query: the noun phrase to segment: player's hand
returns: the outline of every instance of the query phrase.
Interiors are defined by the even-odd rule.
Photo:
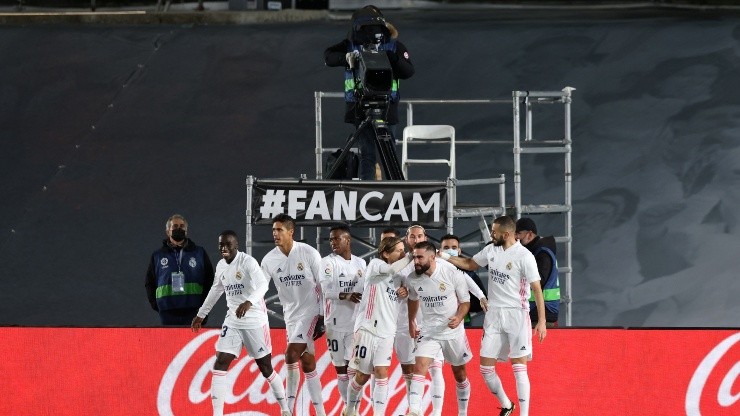
[[[396,292],[398,297],[403,298],[409,297],[408,296],[408,290],[405,286],[401,286]]]
[[[480,305],[483,311],[486,312],[488,311],[488,301],[486,297],[484,297],[480,299]]]
[[[236,317],[238,318],[242,318],[251,307],[252,305],[250,301],[246,301],[239,305],[239,306],[236,311]]]
[[[541,342],[545,339],[547,331],[546,325],[545,321],[538,321],[538,322],[535,328],[535,333],[537,334],[539,342]]]
[[[348,299],[350,302],[354,303],[358,303],[360,302],[362,298],[362,294],[360,293],[352,292],[354,293],[351,293]]]
[[[325,333],[325,330],[324,317],[320,315],[316,324],[312,338],[314,341],[318,339]]]
[[[201,329],[202,323],[204,319],[197,316],[195,316],[191,324],[191,328],[193,332],[197,332]]]
[[[417,326],[415,322],[410,322],[409,327],[409,335],[410,335],[412,339],[417,339],[418,335],[419,337],[420,332],[417,328]]]
[[[459,323],[463,322],[464,317],[462,318],[455,315],[455,316],[449,318],[448,328],[454,329],[456,328],[461,324]]]

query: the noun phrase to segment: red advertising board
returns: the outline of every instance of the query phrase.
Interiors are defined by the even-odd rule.
[[[1,327],[3,357],[0,363],[2,378],[0,415],[211,415],[210,372],[214,359],[214,343],[219,331],[209,330],[195,334],[184,328],[27,328]],[[705,416],[740,415],[740,333],[736,330],[631,330],[609,329],[556,329],[549,331],[545,342],[535,345],[534,358],[528,368],[531,385],[531,414],[584,415],[640,414]],[[225,414],[245,416],[273,415],[279,413],[271,393],[252,360],[245,354],[231,365],[229,376],[232,384],[226,400]],[[469,365],[468,374],[472,384],[469,415],[496,414],[498,403],[480,376],[477,357]],[[317,350],[317,369],[321,377],[327,415],[339,415],[341,411],[334,372],[324,345],[320,341]],[[405,388],[399,366],[394,362],[389,379],[389,415],[405,414]],[[272,330],[274,368],[284,376],[285,330]],[[455,386],[450,369],[446,368],[445,415],[456,414]],[[510,398],[517,396],[510,364],[499,363],[497,371]],[[301,390],[297,402],[296,416],[313,415],[307,393]],[[480,330],[467,330],[471,346],[476,355],[482,334]],[[362,414],[372,415],[368,405],[363,403]],[[431,408],[426,397],[427,415]]]

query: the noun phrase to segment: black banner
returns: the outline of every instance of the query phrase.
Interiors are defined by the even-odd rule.
[[[391,181],[378,182],[362,181],[304,181],[267,180],[255,181],[252,187],[251,215],[253,224],[270,224],[275,216],[281,213],[291,215],[299,225],[327,226],[342,223],[353,226],[376,227],[405,227],[411,224],[419,224],[427,228],[442,228],[446,226],[447,190],[444,182],[425,182]]]

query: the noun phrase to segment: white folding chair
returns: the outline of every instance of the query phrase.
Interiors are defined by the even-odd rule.
[[[402,168],[404,177],[408,179],[408,167],[413,164],[444,164],[450,167],[449,178],[456,178],[455,155],[455,131],[453,127],[448,125],[412,125],[404,128],[403,132],[402,153]],[[426,143],[432,143],[436,140],[449,140],[450,144],[449,159],[410,159],[408,153],[408,144],[414,141],[422,141]]]

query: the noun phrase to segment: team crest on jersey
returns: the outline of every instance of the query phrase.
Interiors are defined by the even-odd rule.
[[[332,268],[330,267],[326,267],[326,269],[324,271],[325,275],[329,276],[332,275]]]
[[[188,263],[191,268],[195,268],[197,266],[197,262],[195,258],[193,257],[191,257]]]
[[[298,263],[297,267],[298,271],[303,271],[304,269],[303,263]]]
[[[358,277],[362,277],[363,275],[363,274],[362,270],[358,270],[357,273]]]
[[[243,276],[242,272],[241,271],[237,271],[235,276],[237,280],[241,280]]]
[[[444,283],[440,283],[439,288],[440,291],[443,292],[446,290],[446,287]]]
[[[168,263],[168,259],[167,258],[163,258],[160,260],[160,264],[164,267],[167,267]]]
[[[506,266],[507,271],[508,270],[511,270],[512,268],[512,263],[510,262],[508,262]]]

